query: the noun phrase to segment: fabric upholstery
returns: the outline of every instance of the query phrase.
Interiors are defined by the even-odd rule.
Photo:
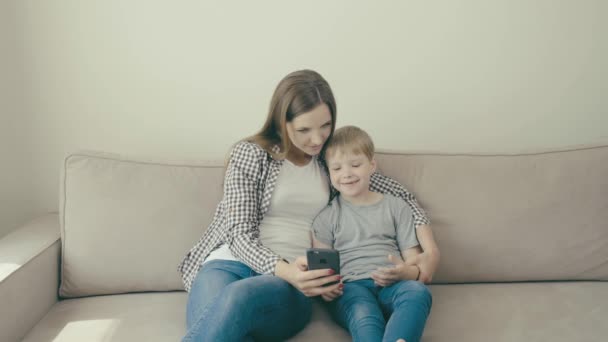
[[[212,217],[214,207],[219,200],[222,189],[223,166],[215,164],[156,163],[152,161],[129,160],[111,155],[89,153],[71,155],[66,158],[63,171],[60,207],[62,250],[62,270],[60,296],[67,297],[145,291],[166,291],[184,289],[176,267],[190,247],[199,239]]]
[[[377,155],[381,171],[405,184],[416,196],[432,221],[433,231],[442,253],[442,262],[433,281],[440,283],[547,280],[579,280],[608,279],[608,201],[605,195],[608,191],[608,147],[595,147],[570,151],[515,155],[490,155],[486,156],[382,153]],[[66,157],[61,195],[62,243],[62,279],[60,293],[64,297],[144,291],[162,291],[183,289],[176,270],[177,264],[210,223],[221,194],[224,168],[221,162],[192,163],[156,162],[96,153],[78,153]]]
[[[381,171],[407,185],[427,212],[442,256],[440,266],[433,280],[437,283],[551,280],[608,280],[608,146],[567,151],[517,155],[489,155],[483,156],[463,155],[414,154],[381,153],[376,156]]]
[[[565,151],[511,155],[461,155],[378,153],[377,157],[381,172],[405,184],[414,193],[431,220],[432,229],[443,255],[432,286],[433,304],[423,341],[604,341],[608,328],[603,322],[608,315],[608,281],[608,257],[608,145]],[[24,341],[177,341],[184,335],[186,295],[182,287],[176,267],[186,252],[200,237],[211,220],[222,191],[223,167],[221,162],[202,163],[156,162],[96,153],[77,153],[66,158],[62,181],[60,216],[62,245],[60,293],[65,297],[100,295],[95,297],[60,300],[27,335]],[[328,315],[317,305],[311,323],[293,341],[349,341],[349,335],[333,323]],[[128,292],[148,292],[119,295]]]
[[[27,223],[22,227],[8,234],[0,240],[0,341],[5,342],[19,341],[46,313],[57,301],[57,289],[59,278],[59,221],[56,213],[44,215]]]
[[[486,342],[539,341],[567,342],[572,341],[601,342],[608,336],[608,325],[603,323],[608,315],[608,287],[605,283],[593,282],[550,282],[540,283],[432,285],[433,307],[423,337],[424,342],[453,341]],[[105,296],[64,300],[56,304],[47,315],[25,338],[23,342],[140,341],[179,341],[185,330],[185,320],[184,309],[188,298],[185,292],[147,293]],[[290,341],[350,341],[349,335],[332,321],[326,311],[319,305],[315,305],[312,322]]]

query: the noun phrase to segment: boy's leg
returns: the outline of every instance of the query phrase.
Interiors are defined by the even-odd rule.
[[[299,291],[283,280],[277,277],[267,275],[259,276],[246,266],[249,271],[250,277],[244,277],[225,286],[210,300],[198,300],[199,303],[207,302],[197,317],[190,320],[187,334],[182,341],[239,341],[254,338],[267,341],[284,340],[296,334],[309,322],[311,314],[311,301]],[[200,288],[204,288],[206,283],[202,281]],[[208,276],[208,273],[203,273],[202,277]],[[206,271],[202,269],[200,273]],[[195,289],[194,285],[191,291]]]
[[[390,316],[387,323],[384,337],[384,341],[389,341],[393,342],[399,339],[404,339],[408,342],[416,342],[420,341],[432,303],[432,296],[426,285],[417,281],[409,280],[398,282],[381,290],[378,297],[383,310]]]
[[[377,290],[372,280],[366,279],[362,280],[354,281],[344,283],[344,288],[342,296],[329,303],[329,309],[336,322],[349,331],[354,342],[360,341],[367,342],[381,341],[383,336],[386,322],[379,304],[377,300]]]

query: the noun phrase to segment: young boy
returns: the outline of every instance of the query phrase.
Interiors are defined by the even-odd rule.
[[[383,195],[369,190],[370,179],[376,168],[373,142],[367,133],[353,125],[337,129],[326,147],[325,157],[332,185],[340,193],[313,221],[313,248],[334,248],[340,252],[343,288],[323,296],[334,319],[351,333],[354,341],[395,341],[402,338],[409,342],[420,341],[432,302],[430,292],[422,282],[416,281],[420,274],[419,268],[403,261],[421,252],[417,239],[411,210],[405,202],[391,195]]]

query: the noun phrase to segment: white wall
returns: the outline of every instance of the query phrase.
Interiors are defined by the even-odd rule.
[[[338,125],[356,124],[370,131],[379,148],[452,152],[510,152],[608,141],[607,61],[608,4],[603,0],[557,1],[311,1],[303,2],[281,1],[85,1],[77,0],[47,1],[19,0],[15,18],[17,39],[23,43],[27,110],[31,123],[23,133],[32,137],[31,166],[38,176],[31,185],[37,195],[34,206],[37,212],[56,209],[59,166],[65,153],[81,148],[159,157],[222,159],[231,143],[257,130],[265,117],[270,96],[277,82],[288,72],[302,68],[315,68],[327,78],[336,93],[339,111]]]
[[[36,208],[31,204],[33,195],[28,179],[29,171],[31,150],[29,145],[30,139],[28,128],[29,123],[24,108],[25,103],[20,74],[19,50],[14,19],[14,7],[12,2],[1,1],[0,6],[0,237],[22,224],[40,208]]]

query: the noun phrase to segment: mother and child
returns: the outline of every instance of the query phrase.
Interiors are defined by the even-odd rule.
[[[327,81],[314,70],[301,70],[289,74],[280,81],[273,94],[267,119],[258,133],[235,144],[231,151],[224,179],[224,193],[209,227],[179,265],[185,288],[189,293],[186,311],[187,332],[182,341],[282,341],[295,336],[311,319],[313,297],[322,298],[336,321],[350,332],[354,341],[420,341],[431,306],[431,294],[424,283],[431,282],[439,261],[439,252],[425,213],[411,193],[396,181],[376,172],[373,143],[365,132],[352,126],[335,130],[337,111],[333,93]],[[341,253],[342,265],[341,275],[330,269],[309,270],[304,254],[310,246],[335,248]]]

